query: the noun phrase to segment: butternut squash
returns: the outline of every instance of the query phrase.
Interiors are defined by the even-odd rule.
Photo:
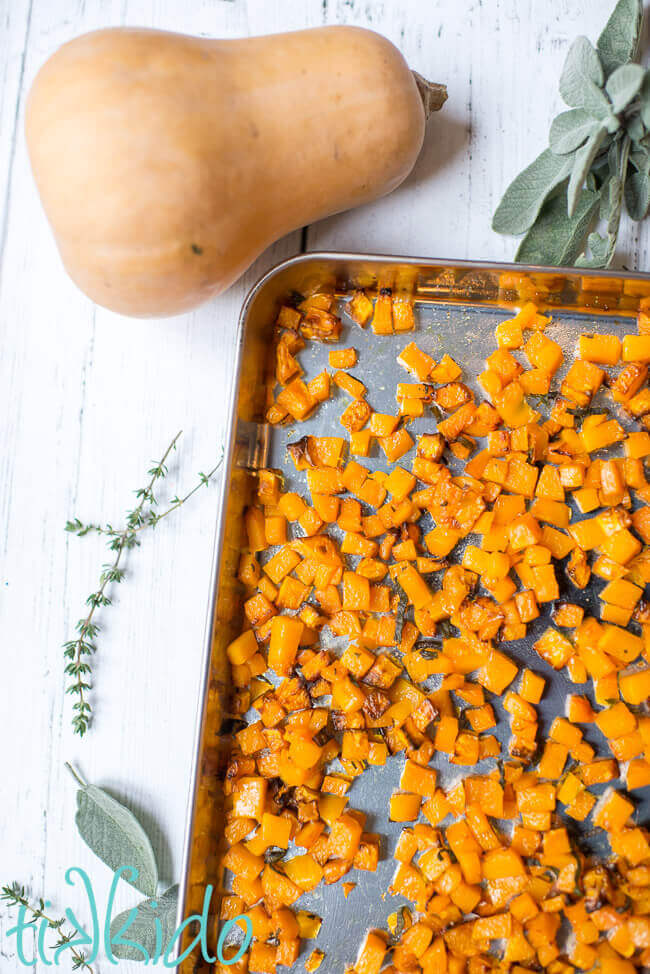
[[[389,799],[388,818],[402,827],[394,852],[396,868],[389,890],[410,902],[386,918],[391,937],[370,930],[353,969],[356,974],[509,971],[633,971],[650,968],[650,831],[635,792],[650,787],[650,612],[643,594],[650,579],[650,490],[644,466],[650,449],[649,387],[635,388],[643,430],[627,431],[605,411],[575,416],[575,405],[601,385],[630,389],[641,373],[615,379],[597,365],[619,364],[620,348],[581,336],[567,389],[544,420],[521,423],[531,372],[549,379],[562,361],[562,349],[542,332],[552,322],[530,302],[496,329],[497,346],[480,381],[507,415],[482,402],[467,426],[461,411],[474,402],[458,365],[446,355],[438,363],[410,341],[396,359],[415,381],[395,385],[399,415],[371,410],[366,429],[392,462],[389,471],[372,470],[345,454],[343,437],[307,435],[287,447],[314,507],[295,492],[285,493],[277,471],[260,469],[256,493],[244,517],[246,543],[237,572],[246,594],[244,632],[227,646],[234,688],[233,712],[259,714],[236,732],[225,781],[227,808],[225,867],[233,874],[232,891],[222,902],[224,920],[247,908],[260,947],[250,949],[248,971],[265,974],[294,963],[303,939],[318,933],[319,918],[289,908],[301,893],[340,881],[345,898],[356,884],[343,881],[351,870],[379,870],[379,836],[366,831],[366,815],[354,806],[357,780],[369,766],[384,766],[399,784]],[[307,301],[281,310],[276,320],[289,326],[275,338],[275,373],[269,376],[269,421],[277,424],[278,401],[294,419],[313,415],[329,393],[311,405],[304,399],[314,380],[304,373],[301,393],[276,348],[313,328]],[[531,636],[528,626],[540,618],[533,647],[544,662],[574,684],[591,685],[567,696],[565,714],[542,726],[538,714],[548,679],[510,659],[506,643]],[[376,383],[362,356],[340,347],[329,354],[334,383],[362,404],[376,396]],[[405,402],[436,406],[449,416],[437,420],[437,432],[418,435],[414,456],[403,458]],[[382,335],[399,332],[395,306],[405,300],[385,290],[366,317],[358,291],[352,298],[357,319]],[[598,620],[574,601],[559,601],[559,570],[579,589],[587,588],[592,572],[603,581]],[[612,854],[606,866],[572,841],[576,827],[590,828],[608,840]],[[342,653],[332,653],[319,633],[325,625],[349,641]],[[274,868],[266,861],[292,842],[304,851]],[[461,445],[463,472],[454,476],[444,454]],[[489,732],[502,724],[502,710],[511,727],[508,745]],[[650,336],[650,297],[639,319],[639,336]],[[624,455],[599,459],[589,454],[620,443]],[[525,370],[509,350],[525,347],[522,333],[531,367]],[[586,517],[573,524],[568,492]],[[628,355],[645,355],[644,346],[622,340]],[[499,764],[480,775],[476,763],[489,757]],[[513,822],[507,836],[491,819]],[[486,693],[501,696],[498,714]],[[359,380],[342,369],[349,364],[360,370]],[[330,309],[329,328],[342,323]],[[488,434],[484,450],[472,438]],[[320,518],[319,534],[306,519]],[[268,665],[274,681],[260,678]]]
[[[144,29],[107,29],[84,35],[62,46],[42,67],[31,89],[26,116],[26,136],[35,180],[65,267],[76,284],[97,303],[129,316],[168,315],[186,311],[227,288],[270,243],[298,227],[389,193],[410,173],[422,145],[426,115],[446,100],[445,86],[431,85],[410,71],[398,50],[386,39],[368,29],[332,26],[258,38],[215,40]]]

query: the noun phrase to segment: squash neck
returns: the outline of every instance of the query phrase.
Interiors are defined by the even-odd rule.
[[[422,100],[426,118],[428,119],[431,114],[441,109],[448,97],[447,89],[445,85],[428,81],[416,71],[412,71],[419,92]]]

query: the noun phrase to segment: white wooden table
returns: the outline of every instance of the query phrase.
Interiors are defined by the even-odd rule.
[[[72,905],[84,917],[84,896],[64,884],[65,869],[78,864],[90,871],[101,907],[111,877],[77,837],[74,824],[75,788],[62,763],[73,761],[89,780],[109,787],[141,816],[159,850],[163,879],[174,881],[179,873],[217,498],[215,486],[201,492],[186,509],[160,526],[128,560],[128,580],[113,593],[114,606],[100,615],[102,630],[94,666],[95,725],[83,741],[71,734],[71,699],[65,697],[61,643],[71,635],[105,556],[100,538],[75,539],[62,531],[67,517],[119,521],[150,465],[178,429],[185,431],[162,496],[190,487],[198,470],[208,469],[218,455],[227,418],[223,398],[228,383],[238,310],[249,287],[270,265],[300,250],[299,231],[273,246],[227,294],[191,314],[169,320],[134,321],[94,307],[65,277],[33,186],[23,136],[24,99],[37,69],[59,45],[81,32],[110,25],[139,25],[223,37],[275,32],[332,22],[369,26],[391,38],[422,75],[449,84],[449,103],[429,124],[425,148],[412,176],[392,196],[308,228],[307,247],[443,257],[510,259],[516,245],[490,231],[490,217],[509,179],[544,148],[549,121],[560,106],[556,83],[568,44],[580,32],[595,38],[608,17],[611,0],[190,0],[0,0],[0,703],[3,783],[0,793],[0,884],[16,879],[53,901],[53,912]],[[619,264],[648,269],[649,226],[626,225],[619,247]],[[4,973],[23,970],[5,936],[9,915],[0,913],[0,967]],[[120,895],[120,908],[137,900],[128,890]],[[123,963],[126,974],[142,968]]]

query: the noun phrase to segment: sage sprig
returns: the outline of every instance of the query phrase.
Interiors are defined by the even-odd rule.
[[[179,895],[177,883],[164,890],[159,881],[159,870],[151,842],[144,829],[132,812],[100,787],[87,783],[78,770],[66,762],[66,767],[78,785],[75,822],[80,836],[92,851],[114,872],[123,867],[128,867],[119,877],[146,895],[134,908],[130,908],[111,919],[110,930],[111,938],[118,941],[113,945],[114,958],[146,962],[151,958],[154,964],[158,961],[162,945],[170,943],[176,927]],[[44,911],[50,904],[43,899],[32,902],[25,887],[15,882],[0,889],[0,898],[11,907],[24,907],[30,918],[25,924],[34,926],[41,920],[59,937],[51,949],[56,950],[70,944],[79,931],[68,932],[65,918],[55,919]],[[81,970],[94,974],[86,954],[70,945],[72,970]],[[118,934],[127,932],[128,940],[118,940]]]
[[[125,572],[121,563],[125,554],[140,545],[140,533],[147,528],[155,528],[159,522],[181,507],[203,486],[208,485],[221,466],[222,457],[208,473],[199,473],[197,482],[185,495],[173,497],[167,508],[161,513],[157,512],[156,484],[168,475],[167,461],[181,435],[180,431],[172,440],[162,457],[148,470],[149,482],[135,492],[138,503],[135,508],[127,513],[125,526],[118,529],[109,524],[85,523],[76,517],[66,522],[65,530],[81,538],[92,533],[108,537],[107,546],[114,556],[112,561],[102,567],[98,588],[87,597],[88,612],[76,623],[77,635],[64,643],[65,673],[70,679],[65,693],[78,697],[73,706],[72,725],[75,733],[83,737],[92,722],[92,708],[87,695],[92,688],[90,681],[91,669],[90,657],[97,651],[96,638],[101,629],[95,619],[96,610],[111,606],[111,598],[106,594],[109,586],[123,582]]]
[[[113,952],[115,958],[146,962],[149,957],[156,961],[160,946],[169,942],[175,929],[178,909],[179,888],[176,883],[157,896],[159,885],[159,872],[155,853],[150,840],[142,825],[131,811],[100,787],[86,782],[79,771],[66,762],[66,766],[78,784],[75,822],[80,836],[93,852],[114,872],[125,865],[131,868],[121,874],[121,878],[144,894],[146,898],[137,904],[135,917],[130,908],[111,919],[111,938],[128,926],[128,942],[114,945]],[[133,878],[132,868],[138,872]]]
[[[645,218],[650,204],[650,73],[636,62],[643,17],[643,0],[619,0],[595,47],[586,37],[578,37],[569,50],[559,82],[560,95],[568,107],[553,120],[549,133],[549,145],[509,186],[493,217],[493,229],[502,234],[525,235],[514,259],[523,263],[608,267],[614,255],[624,205],[631,219],[639,221]]]

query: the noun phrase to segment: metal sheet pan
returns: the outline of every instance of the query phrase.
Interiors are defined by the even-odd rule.
[[[361,329],[342,313],[344,328],[339,347],[354,346],[360,357],[355,371],[368,387],[368,400],[376,411],[394,412],[395,384],[406,376],[394,359],[411,338],[438,360],[447,351],[463,368],[465,381],[474,388],[486,356],[494,349],[494,326],[528,299],[551,311],[555,320],[548,334],[562,345],[566,362],[553,384],[557,386],[573,357],[576,338],[583,331],[627,333],[642,298],[650,296],[649,275],[350,254],[313,253],[289,259],[265,275],[251,291],[241,311],[230,399],[231,419],[227,444],[213,567],[212,596],[208,619],[180,896],[179,919],[201,912],[205,886],[210,882],[218,890],[212,904],[210,940],[216,940],[220,878],[217,868],[217,851],[223,827],[221,775],[230,744],[227,708],[229,677],[225,648],[241,629],[243,591],[235,578],[242,539],[242,513],[256,486],[255,470],[264,465],[283,470],[287,489],[307,492],[302,473],[297,475],[286,453],[286,444],[308,433],[335,432],[347,397],[338,391],[305,424],[271,429],[264,421],[265,385],[277,307],[293,295],[331,289],[342,303],[355,286],[375,292],[383,286],[412,293],[416,303],[416,334],[380,337]],[[369,926],[384,926],[387,915],[406,902],[387,893],[394,869],[393,850],[401,826],[387,822],[387,802],[398,781],[402,760],[394,757],[385,767],[369,769],[352,786],[350,803],[367,814],[367,830],[382,834],[382,858],[377,872],[349,874],[357,886],[345,901],[340,884],[319,888],[300,899],[299,906],[324,917],[317,945],[326,952],[321,974],[342,970],[355,959],[356,949]],[[566,694],[584,691],[547,666],[530,647],[545,626],[542,620],[530,627],[527,639],[501,645],[521,666],[530,665],[545,676],[548,688],[540,708],[540,740],[544,738],[554,716],[563,712]],[[299,357],[308,379],[327,366],[327,354],[332,346],[309,343]],[[453,768],[436,756],[442,785],[472,773],[483,773],[495,764],[486,760],[474,768]],[[567,585],[566,595],[588,608],[595,609],[593,591],[588,597]],[[410,429],[415,434],[436,429],[431,416],[414,421]],[[193,955],[183,966],[182,971],[210,969]],[[363,462],[375,469],[387,469],[383,458],[376,454]],[[507,720],[498,700],[499,732],[507,736]],[[640,803],[638,820],[648,820],[650,797]],[[598,732],[591,728],[584,735],[589,742],[598,743]],[[312,945],[304,951],[295,968],[301,972]]]

